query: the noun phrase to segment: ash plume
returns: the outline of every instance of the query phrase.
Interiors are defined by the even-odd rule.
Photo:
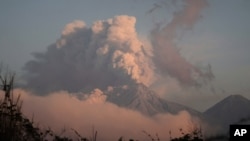
[[[170,1],[181,7],[174,14],[172,20],[165,25],[158,25],[151,31],[150,38],[150,43],[141,41],[137,34],[135,27],[136,22],[136,18],[132,16],[122,15],[110,19],[97,21],[88,27],[83,21],[76,20],[66,25],[62,32],[61,37],[54,43],[48,47],[46,52],[40,53],[33,53],[34,59],[26,63],[24,67],[26,73],[24,77],[27,83],[26,86],[33,89],[37,93],[44,94],[55,91],[66,90],[70,92],[89,91],[93,90],[97,88],[102,90],[110,86],[131,85],[141,83],[149,87],[154,87],[163,81],[164,88],[168,86],[173,86],[177,88],[182,87],[199,87],[209,81],[213,80],[214,76],[210,65],[205,68],[200,68],[194,65],[184,58],[181,53],[176,42],[181,34],[186,31],[192,29],[196,22],[200,19],[202,10],[207,6],[206,0],[183,0],[181,5],[176,4],[176,1]],[[154,12],[158,8],[163,7],[157,7],[150,12]]]
[[[182,2],[182,6],[181,10],[175,12],[171,21],[165,25],[157,25],[151,32],[150,36],[154,54],[153,61],[155,66],[158,70],[158,73],[162,76],[170,76],[173,78],[177,79],[179,83],[183,86],[201,86],[203,82],[209,81],[214,78],[210,65],[204,70],[195,66],[186,60],[181,54],[176,42],[181,34],[187,30],[192,29],[196,22],[200,19],[201,15],[201,11],[207,6],[207,2],[204,0],[186,0]],[[171,1],[174,2],[176,6],[176,1]]]
[[[138,38],[135,28],[136,18],[131,16],[123,15],[106,20],[94,22],[91,27],[87,27],[83,21],[75,21],[66,25],[62,33],[61,38],[57,40],[57,42],[48,47],[47,51],[43,53],[34,53],[35,59],[30,61],[25,65],[27,85],[31,87],[38,92],[43,93],[60,90],[66,90],[75,92],[84,89],[105,88],[109,86],[138,83],[142,83],[148,87],[154,78],[153,65],[150,58],[150,53]]]

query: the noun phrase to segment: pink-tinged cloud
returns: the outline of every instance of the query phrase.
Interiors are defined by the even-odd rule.
[[[21,94],[21,98],[23,102],[22,110],[25,115],[30,118],[34,115],[34,122],[38,124],[40,128],[45,129],[49,127],[57,133],[61,133],[61,129],[65,128],[69,130],[64,134],[72,137],[76,136],[71,129],[72,128],[78,131],[83,137],[91,137],[91,134],[93,125],[98,132],[98,140],[106,141],[111,140],[117,140],[121,135],[127,140],[131,138],[141,140],[148,140],[148,137],[141,131],[145,130],[153,136],[157,133],[162,141],[170,138],[168,132],[171,130],[173,137],[180,136],[179,128],[182,128],[183,130],[188,132],[192,126],[198,122],[197,118],[191,117],[185,110],[176,115],[166,114],[161,114],[151,117],[144,116],[138,112],[119,107],[106,101],[104,96],[101,91],[96,89],[81,100],[73,95],[75,94],[64,91],[56,92],[46,96],[38,96],[21,89],[14,89],[14,95]]]

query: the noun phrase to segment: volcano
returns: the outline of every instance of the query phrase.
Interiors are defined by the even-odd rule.
[[[135,85],[116,87],[112,88],[112,90],[106,91],[105,94],[107,94],[107,101],[111,102],[119,106],[138,111],[145,115],[152,116],[157,114],[164,113],[176,114],[184,110],[188,112],[192,115],[199,116],[201,115],[201,113],[195,110],[180,104],[174,102],[168,101],[159,97],[155,92],[149,89],[149,88],[142,84],[135,84]]]
[[[214,121],[220,124],[225,127],[229,125],[229,124],[233,124],[242,122],[246,121],[250,119],[250,100],[240,95],[230,95],[207,110],[204,113],[206,116],[214,119]]]

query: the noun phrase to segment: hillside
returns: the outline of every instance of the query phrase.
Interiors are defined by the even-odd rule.
[[[230,124],[237,123],[241,121],[250,117],[250,100],[240,95],[230,95],[210,108],[204,112],[204,116],[205,115],[210,118],[214,120],[213,121],[218,123],[224,126],[228,126]]]
[[[150,116],[161,113],[167,113],[176,114],[179,112],[184,110],[189,112],[191,114],[196,116],[200,116],[202,114],[190,108],[177,103],[168,101],[159,97],[156,93],[145,86],[145,85],[141,84],[137,84],[137,85],[122,87],[117,87],[110,91],[104,92],[108,95],[107,100],[118,105],[119,106],[139,111],[145,115],[149,115]]]

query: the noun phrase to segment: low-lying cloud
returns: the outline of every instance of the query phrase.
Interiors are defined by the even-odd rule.
[[[139,112],[119,107],[109,102],[105,101],[105,97],[99,89],[91,92],[90,96],[84,97],[85,93],[82,93],[82,100],[76,97],[75,94],[64,91],[56,92],[46,96],[39,96],[21,89],[14,89],[14,95],[21,94],[21,98],[23,102],[22,109],[23,113],[30,118],[34,116],[35,123],[38,123],[39,127],[45,129],[49,127],[57,133],[59,134],[63,128],[66,128],[68,132],[66,134],[74,137],[74,133],[71,132],[71,128],[77,130],[82,136],[87,137],[91,136],[93,126],[98,132],[98,140],[118,140],[118,138],[122,136],[126,139],[132,138],[142,140],[149,139],[142,131],[145,130],[153,136],[157,133],[161,140],[169,139],[169,134],[170,129],[173,137],[181,136],[179,130],[181,128],[188,133],[197,121],[193,118],[185,111],[183,111],[176,115],[164,114],[160,114],[150,118],[139,113]]]

